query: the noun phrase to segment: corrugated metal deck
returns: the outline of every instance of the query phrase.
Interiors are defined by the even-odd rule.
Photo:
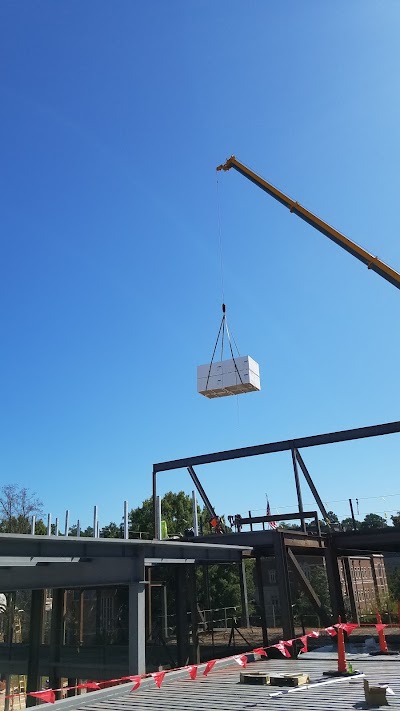
[[[271,709],[278,711],[305,709],[315,711],[345,711],[368,708],[365,703],[362,677],[356,680],[342,679],[323,685],[290,692],[272,686],[251,686],[238,684],[241,669],[235,662],[227,667],[214,667],[208,677],[200,676],[192,682],[186,671],[184,676],[167,675],[161,688],[157,688],[153,680],[149,680],[137,691],[130,693],[120,687],[108,690],[93,693],[82,704],[82,696],[56,703],[57,707],[81,709],[85,711],[243,711]],[[347,655],[354,668],[360,670],[372,684],[388,683],[396,695],[388,697],[390,708],[400,710],[400,657],[373,657],[365,655]],[[303,657],[298,660],[266,660],[247,665],[248,669],[279,673],[305,672],[310,675],[311,683],[328,682],[328,678],[323,676],[323,671],[336,668],[337,657],[333,654],[321,654],[319,659]],[[271,695],[283,690],[281,695]]]

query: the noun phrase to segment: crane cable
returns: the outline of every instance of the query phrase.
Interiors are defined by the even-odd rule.
[[[223,361],[224,345],[225,332],[226,333],[232,358],[236,372],[239,377],[241,385],[243,383],[235,358],[232,346],[231,337],[227,321],[226,312],[224,282],[223,259],[222,228],[220,202],[219,182],[217,173],[216,178],[217,202],[218,230],[219,242],[220,269],[221,283],[222,307],[222,317],[210,364],[206,384],[206,389],[207,391],[213,363],[219,340],[221,337],[221,361]],[[233,335],[232,334],[232,339],[237,351],[239,357],[240,357],[240,353]]]

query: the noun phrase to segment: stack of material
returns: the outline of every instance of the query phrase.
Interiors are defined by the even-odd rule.
[[[199,393],[209,398],[223,397],[261,390],[259,364],[249,356],[243,356],[236,358],[210,364],[198,366],[197,371],[197,389]]]

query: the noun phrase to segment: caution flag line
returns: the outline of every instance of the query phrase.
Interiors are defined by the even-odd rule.
[[[55,694],[77,689],[98,690],[130,681],[134,683],[130,692],[136,691],[140,686],[143,679],[152,678],[159,689],[160,689],[165,677],[172,672],[187,670],[190,678],[194,680],[198,677],[199,666],[205,666],[201,676],[208,676],[217,662],[226,662],[230,660],[245,668],[248,662],[247,654],[256,654],[267,657],[267,649],[276,649],[285,657],[291,657],[289,649],[297,640],[303,644],[300,654],[308,652],[308,638],[318,638],[322,632],[332,637],[337,635],[337,629],[341,629],[348,634],[362,625],[351,623],[340,623],[319,629],[288,640],[282,640],[272,645],[257,647],[248,652],[209,661],[205,663],[188,665],[163,671],[154,672],[141,675],[130,675],[98,682],[91,681],[73,686],[68,686],[55,689],[48,689],[32,692],[22,692],[5,696],[5,698],[13,698],[21,696],[29,696],[37,698],[46,703],[55,703],[56,699]],[[374,625],[380,634],[387,625],[380,622]]]

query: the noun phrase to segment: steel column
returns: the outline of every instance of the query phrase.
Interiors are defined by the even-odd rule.
[[[175,565],[175,598],[176,620],[177,656],[177,667],[184,666],[189,662],[189,634],[187,602],[187,568],[186,564]]]
[[[249,616],[248,596],[247,587],[247,581],[246,574],[245,561],[242,560],[239,564],[239,577],[240,583],[241,605],[241,626],[250,627]]]
[[[302,498],[301,487],[299,478],[298,469],[295,451],[293,448],[291,451],[294,473],[296,489],[297,497],[298,501],[299,513],[302,515],[304,512]],[[306,524],[304,518],[301,519],[301,524],[303,532],[306,533]]]
[[[344,604],[343,593],[338,566],[338,560],[337,551],[331,539],[328,546],[324,550],[330,595],[333,617],[336,622],[339,616],[342,618],[342,622],[346,620],[346,613]]]
[[[62,589],[56,589],[52,591],[52,606],[51,619],[50,642],[50,671],[49,676],[50,688],[55,689],[61,687],[61,679],[58,665],[60,661],[61,653],[61,647],[63,642],[65,591]],[[60,693],[58,693],[58,698],[61,698]]]
[[[347,585],[347,589],[348,593],[352,617],[352,621],[358,624],[360,621],[355,597],[354,588],[353,578],[351,573],[350,562],[348,556],[342,558],[343,563],[344,567]]]
[[[31,607],[30,618],[29,641],[28,662],[27,685],[27,692],[40,690],[40,675],[39,670],[40,648],[42,641],[43,625],[43,621],[45,606],[45,590],[33,590],[31,597]],[[35,706],[37,702],[36,698],[28,696],[26,698],[26,707]]]
[[[132,579],[129,584],[129,617],[128,621],[129,631],[129,674],[132,675],[146,673],[146,655],[145,622],[145,571],[144,558],[140,557],[133,561],[134,567]]]
[[[262,566],[262,560],[260,556],[256,556],[256,569],[257,587],[259,602],[261,621],[262,632],[263,640],[263,645],[267,646],[269,642],[268,638],[267,619],[265,604],[264,588]]]
[[[278,532],[274,532],[274,546],[276,574],[279,592],[282,623],[283,639],[292,639],[295,635],[293,612],[291,601],[290,585],[288,563],[284,535]]]
[[[194,565],[190,565],[188,569],[188,590],[190,601],[191,623],[192,634],[191,636],[190,659],[190,663],[195,664],[200,663],[200,651],[198,629],[197,591],[196,580],[196,569]]]

